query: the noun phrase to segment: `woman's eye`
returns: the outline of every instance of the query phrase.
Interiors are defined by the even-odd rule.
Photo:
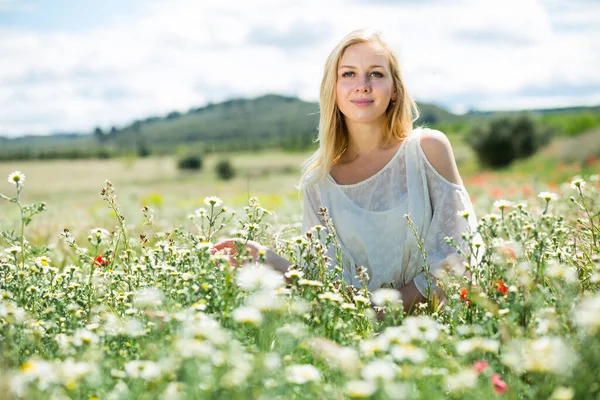
[[[383,77],[383,74],[380,72],[375,71],[371,73],[372,76],[380,78]]]
[[[353,76],[354,74],[354,72],[352,71],[347,71],[343,73],[342,72],[342,77],[346,77]]]

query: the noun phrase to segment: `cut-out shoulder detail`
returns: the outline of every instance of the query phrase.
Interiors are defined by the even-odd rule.
[[[422,131],[420,138],[420,149],[425,156],[430,166],[444,179],[450,183],[461,186],[463,183],[458,171],[451,144],[445,134],[437,130],[426,129]]]

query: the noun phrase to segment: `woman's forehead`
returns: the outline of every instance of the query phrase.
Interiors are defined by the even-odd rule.
[[[339,65],[341,66],[346,65],[370,63],[368,65],[375,65],[379,64],[385,66],[388,64],[388,58],[382,46],[374,43],[366,42],[362,42],[353,44],[347,47],[342,55]]]

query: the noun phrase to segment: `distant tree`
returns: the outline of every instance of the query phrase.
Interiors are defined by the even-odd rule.
[[[215,167],[215,171],[218,177],[219,178],[223,180],[229,180],[233,178],[236,174],[235,170],[234,168],[229,160],[222,160],[217,163]]]
[[[138,156],[143,158],[147,157],[151,155],[151,149],[144,140],[140,140],[137,144],[137,154]]]
[[[100,143],[104,143],[106,139],[106,137],[103,131],[100,127],[96,127],[93,133],[95,137],[98,141]]]
[[[178,161],[178,168],[182,170],[200,170],[203,165],[203,160],[202,156],[198,155],[186,155]]]
[[[167,116],[166,119],[169,120],[177,118],[181,116],[181,113],[176,111],[172,111],[174,112],[170,112]]]
[[[531,156],[539,149],[550,141],[553,131],[539,124],[530,116],[526,114],[515,116],[500,116],[489,120],[487,124],[477,125],[470,131],[467,140],[475,152],[479,160],[483,165],[494,168],[505,167],[517,159]]]

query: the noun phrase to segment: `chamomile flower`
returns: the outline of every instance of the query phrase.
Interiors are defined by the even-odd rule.
[[[583,189],[583,188],[586,184],[585,180],[584,180],[581,178],[576,178],[571,181],[570,186],[571,188],[576,190]]]
[[[16,170],[14,171],[8,175],[8,182],[18,186],[23,186],[26,177],[24,173],[20,171]]]
[[[538,194],[538,197],[548,202],[559,199],[558,198],[558,196],[556,193],[544,191]]]
[[[291,383],[302,384],[319,381],[321,377],[321,375],[318,369],[312,365],[308,364],[295,364],[297,365],[292,365],[286,368],[286,380]]]
[[[513,206],[513,203],[507,200],[501,199],[496,201],[493,204],[494,207],[499,209],[502,211],[509,208]]]
[[[233,311],[233,318],[236,322],[248,324],[253,325],[259,325],[262,323],[263,317],[261,313],[257,308],[245,306],[243,306]]]
[[[372,296],[372,303],[378,306],[383,306],[389,304],[393,304],[397,303],[401,300],[401,296],[399,291],[394,289],[388,288],[382,288],[375,291]]]
[[[209,196],[204,199],[204,203],[206,206],[213,207],[217,208],[223,204],[223,202],[219,197],[213,196]]]
[[[360,380],[352,380],[346,383],[345,391],[346,395],[350,398],[357,399],[368,398],[372,396],[376,392],[377,388],[376,384],[370,381]]]

